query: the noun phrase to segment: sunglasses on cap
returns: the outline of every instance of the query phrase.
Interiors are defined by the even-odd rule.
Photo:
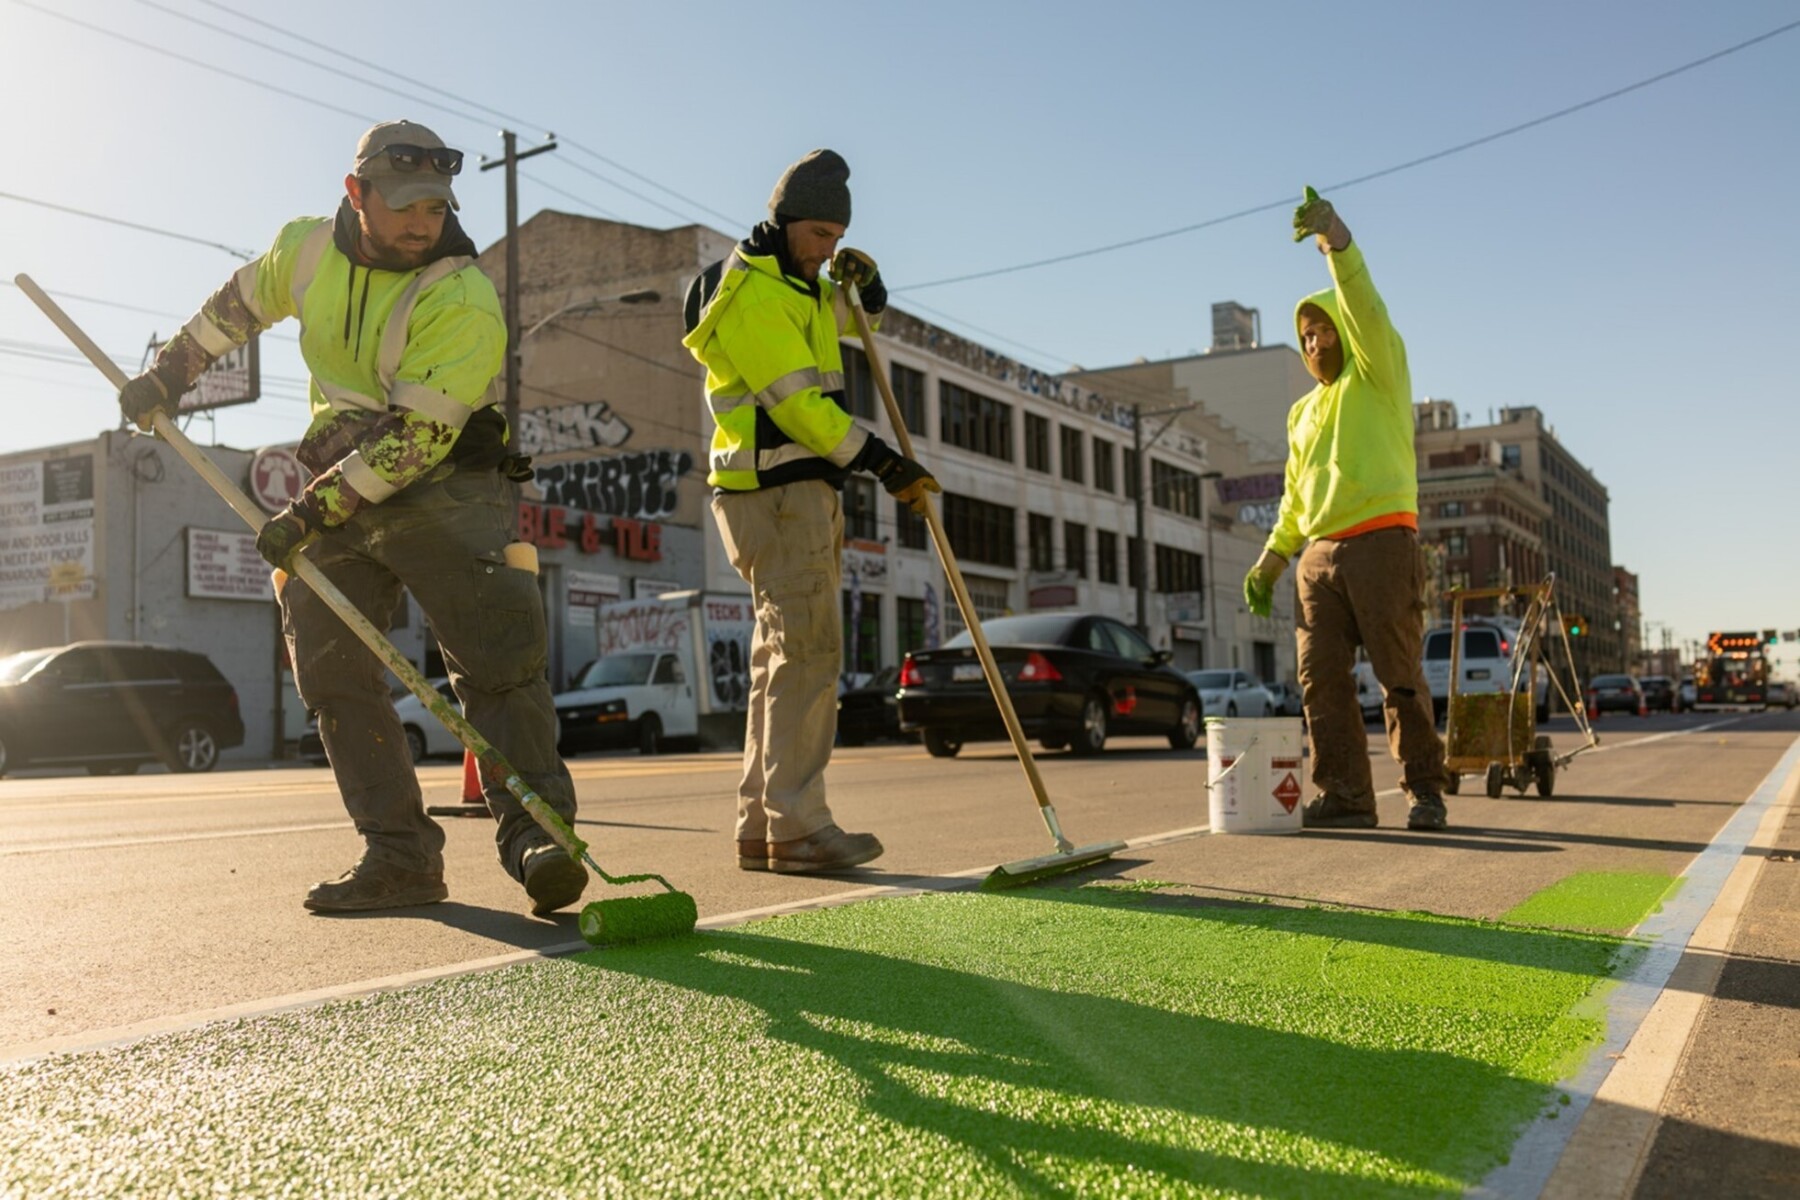
[[[448,176],[456,176],[463,166],[464,153],[459,150],[441,147],[429,148],[411,144],[396,143],[387,146],[377,153],[384,154],[390,167],[397,173],[411,173],[422,170],[428,161],[437,173]]]

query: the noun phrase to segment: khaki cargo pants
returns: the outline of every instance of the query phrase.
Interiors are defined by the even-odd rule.
[[[1311,777],[1319,792],[1333,796],[1353,807],[1375,807],[1366,733],[1353,675],[1356,646],[1363,645],[1375,675],[1387,693],[1383,707],[1390,752],[1403,768],[1403,786],[1409,794],[1441,795],[1445,779],[1444,746],[1436,731],[1432,703],[1422,664],[1423,627],[1422,565],[1416,532],[1394,527],[1343,540],[1316,540],[1303,551],[1296,570],[1298,672],[1312,750]]]
[[[535,574],[505,565],[502,549],[513,537],[511,489],[498,470],[457,470],[447,464],[380,505],[366,508],[342,528],[328,532],[304,552],[379,630],[386,630],[406,587],[424,611],[442,650],[454,690],[469,721],[555,811],[572,821],[575,811],[573,783],[556,750],[558,724],[546,675],[547,644],[544,612]],[[371,859],[416,871],[441,872],[444,832],[423,810],[421,792],[400,722],[391,703],[386,669],[307,585],[294,577],[281,593],[283,626],[301,699],[318,717],[320,735],[345,803]],[[496,839],[502,865],[517,880],[524,850],[549,839],[503,785],[483,779],[485,799],[499,820]]]
[[[840,591],[843,518],[839,493],[826,482],[811,480],[754,491],[716,495],[711,503],[729,561],[751,588],[756,615],[752,647],[743,772],[738,795],[737,839],[787,841],[804,838],[833,822],[825,797],[824,774],[836,736],[838,680],[842,665]]]

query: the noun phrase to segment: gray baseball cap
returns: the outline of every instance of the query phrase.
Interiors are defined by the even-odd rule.
[[[402,209],[422,199],[446,200],[454,210],[460,208],[451,187],[452,173],[442,171],[439,160],[446,158],[446,154],[433,155],[432,151],[446,151],[455,155],[456,167],[460,170],[460,151],[451,151],[437,134],[423,125],[407,120],[378,123],[362,135],[357,148],[353,174],[374,183],[389,208]],[[406,154],[401,150],[402,161],[396,162],[394,152],[403,147],[421,152],[409,170],[405,165]]]

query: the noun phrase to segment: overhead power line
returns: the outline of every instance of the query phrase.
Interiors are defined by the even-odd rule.
[[[7,192],[0,192],[0,198],[43,208],[220,250],[239,258],[247,260],[256,257],[256,252],[170,230],[126,220],[43,200]]]
[[[1800,21],[1794,21],[1684,64],[1580,102],[1506,128],[1410,160],[1326,186],[1324,191],[1340,191],[1473,149],[1574,114],[1680,75],[1799,28]],[[896,294],[999,276],[1104,254],[1205,229],[1253,215],[1292,206],[1298,198],[1288,197],[1174,229],[1015,265],[889,288],[891,293]]]

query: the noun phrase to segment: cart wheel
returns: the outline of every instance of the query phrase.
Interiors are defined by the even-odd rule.
[[[1547,750],[1534,755],[1532,767],[1537,794],[1542,798],[1549,798],[1553,795],[1555,779],[1555,762]]]
[[[1446,774],[1444,789],[1445,794],[1454,795],[1458,793],[1460,785],[1460,775],[1453,771]]]
[[[1486,775],[1486,793],[1489,798],[1494,799],[1500,798],[1506,782],[1506,769],[1502,763],[1489,763]]]

